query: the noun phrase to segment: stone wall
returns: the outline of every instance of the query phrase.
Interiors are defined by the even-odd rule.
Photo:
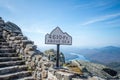
[[[44,57],[42,52],[38,50],[37,51],[37,47],[38,46],[34,45],[34,42],[30,40],[29,41],[27,37],[23,35],[21,30],[18,26],[11,22],[4,22],[4,20],[2,20],[1,16],[0,18],[0,28],[1,34],[3,37],[7,42],[8,44],[9,42],[9,46],[13,47],[16,52],[17,55],[18,53],[19,57],[20,57],[24,60],[26,61],[26,65],[28,66],[28,69],[33,71],[33,74],[34,78],[38,80],[42,80],[42,78],[47,78],[47,73],[48,67],[53,66],[52,64],[53,64],[52,62],[48,61],[48,59]]]

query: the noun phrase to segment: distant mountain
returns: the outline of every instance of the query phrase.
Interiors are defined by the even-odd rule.
[[[113,63],[114,62],[118,62],[119,64],[120,60],[120,47],[110,46],[108,46],[106,47],[94,49],[83,49],[79,51],[80,53],[81,54],[90,59],[91,61],[100,63],[105,64]]]
[[[107,46],[107,47],[98,48],[90,49],[81,49],[77,47],[78,48],[74,47],[68,47],[70,48],[63,47],[65,48],[61,47],[61,50],[65,56],[66,61],[77,59],[75,60],[88,60],[94,62],[105,64],[114,63],[115,62],[120,63],[120,47],[111,46]]]

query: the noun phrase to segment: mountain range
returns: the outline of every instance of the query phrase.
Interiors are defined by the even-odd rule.
[[[91,61],[100,63],[105,64],[107,64],[115,62],[120,62],[120,47],[110,46],[108,46],[106,47],[94,49],[83,49],[79,50],[79,54],[83,55],[89,59]]]
[[[86,57],[92,62],[103,64],[107,66],[112,68],[120,73],[120,47],[110,46],[108,46],[106,47],[94,49],[83,49],[79,50],[79,54],[84,55]]]

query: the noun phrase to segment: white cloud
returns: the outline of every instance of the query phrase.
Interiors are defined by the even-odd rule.
[[[108,24],[114,24],[114,25],[118,23],[120,23],[120,18],[118,19],[116,19],[111,21],[105,22]]]
[[[98,22],[104,21],[109,19],[114,18],[120,16],[120,13],[114,13],[116,14],[111,14],[104,16],[98,17],[94,19],[87,21],[81,24],[83,25],[83,26],[91,24]]]
[[[77,5],[74,6],[75,10],[76,8],[81,9],[85,9],[96,8],[99,9],[97,8],[101,9],[108,8],[114,5],[113,2],[114,1],[106,1],[98,0],[100,1],[96,0],[98,1],[91,1],[87,2]]]

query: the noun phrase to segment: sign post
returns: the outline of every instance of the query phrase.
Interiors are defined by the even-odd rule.
[[[56,60],[56,68],[59,68],[59,55],[60,49],[60,45],[72,45],[72,37],[65,32],[64,32],[58,27],[56,27],[50,34],[46,34],[45,37],[45,44],[56,44],[57,45],[57,49]]]
[[[59,68],[59,53],[60,47],[59,49],[60,45],[61,44],[57,44],[57,51],[56,62],[56,67]]]

